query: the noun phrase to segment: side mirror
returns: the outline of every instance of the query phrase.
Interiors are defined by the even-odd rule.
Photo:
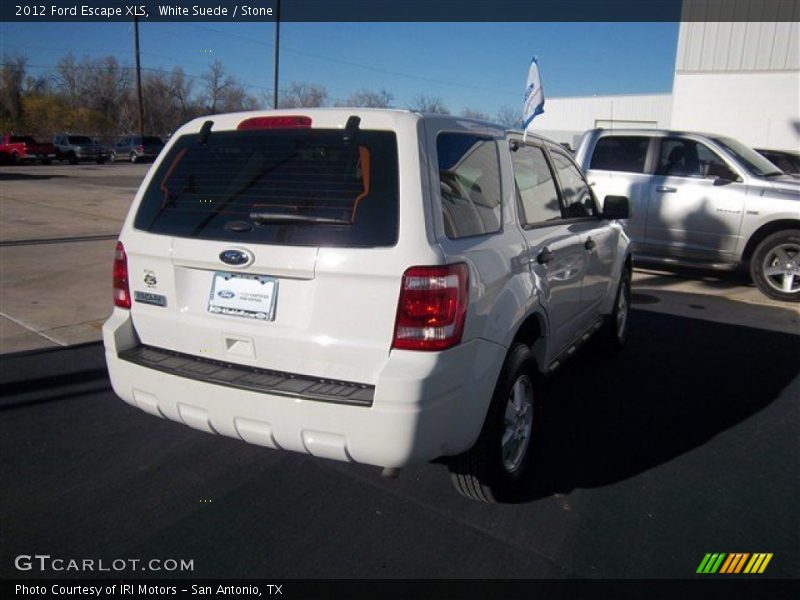
[[[602,217],[605,219],[613,220],[624,219],[628,219],[630,215],[629,200],[626,196],[622,196],[609,195],[604,198]]]

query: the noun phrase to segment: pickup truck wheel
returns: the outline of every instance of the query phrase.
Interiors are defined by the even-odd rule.
[[[518,491],[528,464],[536,436],[540,398],[536,367],[530,347],[518,343],[509,351],[499,377],[483,427],[477,442],[470,450],[448,460],[452,481],[457,491],[467,498],[487,503],[491,503],[513,499]]]
[[[76,155],[75,154],[71,154],[68,156],[68,160],[69,164],[74,165],[78,164],[78,159]]]
[[[137,153],[132,152],[130,155],[130,162],[133,163],[137,163],[138,161],[138,156],[135,154]]]
[[[762,293],[773,299],[794,302],[800,302],[800,230],[785,230],[774,233],[763,240],[756,248],[750,260],[750,270],[751,278]]]
[[[630,305],[631,289],[631,271],[626,265],[623,270],[617,290],[613,311],[609,317],[605,327],[604,336],[608,345],[613,349],[618,350],[623,348],[627,340]]]
[[[51,163],[51,159],[49,158],[45,158],[41,160],[41,164],[44,165],[50,165]]]
[[[12,152],[10,159],[11,164],[16,166],[21,164],[21,160],[18,153],[16,152]]]

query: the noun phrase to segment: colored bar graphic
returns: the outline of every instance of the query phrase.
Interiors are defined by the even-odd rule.
[[[703,573],[705,572],[705,568],[710,559],[711,555],[710,553],[706,553],[696,571],[696,573]]]
[[[709,572],[712,573],[716,573],[723,561],[726,555],[725,553],[721,553],[711,568]]]
[[[699,574],[737,574],[741,573],[748,574],[759,574],[764,572],[773,555],[772,553],[706,553],[703,558],[696,571]]]
[[[763,554],[756,553],[754,554],[744,570],[744,573],[756,572],[760,564],[764,557]]]
[[[739,555],[739,562],[737,562],[735,567],[731,570],[731,573],[739,573],[744,566],[744,564],[750,556],[749,551]]]
[[[735,555],[733,554],[729,554],[719,572],[722,573],[727,573],[729,568],[733,561]]]
[[[763,573],[771,560],[773,556],[773,553],[767,553],[766,556],[765,560],[762,562],[760,567],[758,571],[759,574]]]

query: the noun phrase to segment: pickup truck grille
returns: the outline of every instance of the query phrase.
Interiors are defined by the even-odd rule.
[[[226,363],[147,346],[141,345],[123,351],[118,354],[119,358],[135,364],[181,377],[223,386],[270,394],[327,402],[368,407],[373,404],[374,386],[355,383],[310,377],[301,375]]]

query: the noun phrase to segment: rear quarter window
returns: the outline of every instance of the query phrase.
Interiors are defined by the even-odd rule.
[[[498,148],[494,139],[463,133],[440,133],[437,138],[438,168],[444,229],[448,238],[454,239],[498,232],[501,228],[501,191]]]
[[[644,173],[650,138],[642,136],[607,136],[599,139],[594,150],[589,168],[601,170],[620,171],[636,173]]]
[[[393,132],[362,130],[351,143],[344,143],[341,130],[290,129],[280,130],[211,132],[205,144],[200,145],[197,134],[181,136],[161,162],[145,193],[134,222],[134,227],[153,233],[192,238],[286,245],[360,247],[390,246],[396,244],[398,232],[398,166],[396,137]]]

